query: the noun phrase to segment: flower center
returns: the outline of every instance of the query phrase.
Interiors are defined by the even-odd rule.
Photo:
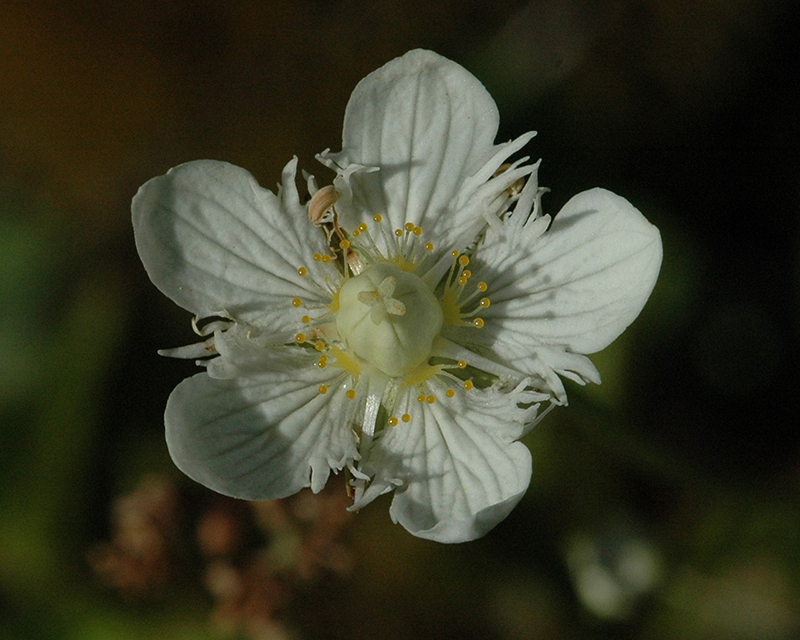
[[[393,264],[379,263],[368,267],[357,276],[349,279],[339,291],[339,309],[336,315],[336,323],[340,337],[355,355],[390,376],[406,375],[428,360],[431,353],[433,341],[442,328],[443,314],[438,300],[418,276],[402,270]]]

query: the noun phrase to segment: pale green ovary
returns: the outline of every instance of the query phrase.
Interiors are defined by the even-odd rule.
[[[443,316],[439,301],[419,277],[390,263],[378,263],[367,268],[357,276],[348,280],[338,292],[339,308],[335,318],[339,335],[350,351],[364,361],[392,377],[404,376],[429,360],[434,340],[442,328]]]

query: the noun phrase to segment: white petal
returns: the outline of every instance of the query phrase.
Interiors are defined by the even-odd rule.
[[[274,369],[263,374],[226,380],[215,380],[203,372],[180,383],[169,397],[165,416],[167,444],[175,464],[192,479],[222,494],[250,500],[282,499],[310,485],[315,492],[323,489],[331,469],[339,470],[357,458],[355,437],[349,428],[357,403],[348,400],[341,389],[332,388],[325,394],[319,393],[319,385],[328,381],[334,371],[320,369],[312,365],[314,356],[278,357],[273,363]]]
[[[294,180],[297,159],[288,163],[283,176],[284,184],[280,197],[260,187],[249,172],[224,162],[198,161],[181,165],[143,185],[133,200],[132,207],[136,245],[149,276],[160,290],[180,305],[201,317],[227,312],[233,317],[277,330],[288,326],[298,313],[290,303],[295,296],[313,302],[321,302],[320,294],[297,271],[300,266],[311,266],[313,252],[325,252],[324,235],[312,226],[298,197]]]
[[[408,221],[420,226],[435,239],[442,233],[452,233],[470,222],[462,219],[475,213],[466,211],[465,206],[472,193],[485,183],[505,159],[529,140],[533,134],[527,134],[506,145],[493,146],[499,119],[494,101],[479,81],[459,65],[430,51],[414,50],[388,63],[362,80],[353,92],[345,114],[342,151],[337,154],[323,154],[321,159],[328,163],[332,160],[343,169],[355,165],[374,167],[377,171],[355,171],[351,177],[355,209],[348,211],[345,202],[339,203],[343,224],[350,228],[377,213],[387,216],[393,227],[400,228]]]
[[[480,315],[487,321],[482,335],[474,338],[504,359],[517,362],[535,356],[536,349],[543,346],[559,347],[577,354],[590,354],[605,348],[637,317],[655,285],[663,256],[659,230],[625,199],[603,189],[594,189],[574,196],[555,218],[550,229],[542,234],[539,226],[545,218],[533,221],[523,229],[531,234],[529,246],[519,239],[499,238],[477,253],[486,266],[477,276],[487,282],[491,306]],[[581,376],[591,379],[593,374],[589,370]]]
[[[514,441],[522,434],[524,424],[534,418],[537,406],[522,410],[517,404],[539,397],[524,391],[526,381],[511,393],[490,389],[483,391],[458,392],[454,398],[447,399],[441,383],[429,383],[438,398],[433,404],[413,402],[409,410],[411,421],[387,428],[370,453],[369,463],[361,468],[375,473],[374,482],[356,508],[398,484],[390,511],[392,518],[416,536],[442,542],[462,542],[481,537],[506,517],[525,493],[531,477],[531,456],[524,444]]]

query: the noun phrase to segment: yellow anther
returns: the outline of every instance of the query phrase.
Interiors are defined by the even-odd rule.
[[[387,422],[388,422],[388,425],[392,427],[397,426],[398,422],[398,419],[395,417],[390,417]]]
[[[467,279],[471,277],[472,273],[470,270],[466,269],[462,271],[462,277]]]
[[[351,245],[349,241],[345,239],[346,240],[341,240],[339,247],[345,250],[349,249]]]
[[[382,216],[379,214],[377,214],[373,216],[373,221],[376,223],[380,223],[382,220]]]
[[[491,304],[489,299],[485,297],[481,299],[479,303],[481,307],[486,308],[488,308]]]
[[[435,402],[436,399],[434,395],[428,395],[425,399],[427,403],[431,404]]]
[[[424,246],[425,250],[430,252],[431,251],[435,248],[434,247],[433,243],[429,242],[427,242]]]
[[[396,229],[395,231],[395,235],[398,237],[402,237],[403,233],[401,229]]]
[[[419,395],[417,399],[419,403],[424,403],[426,398],[425,399],[425,395]]]
[[[346,393],[346,397],[351,400],[355,398],[356,397],[356,393],[354,389],[349,389]]]
[[[475,318],[473,321],[473,325],[477,328],[483,328],[485,323],[483,319],[481,318]]]
[[[473,389],[474,385],[472,381],[470,380],[466,380],[463,385],[465,390],[468,391]]]
[[[315,349],[319,351],[323,351],[325,349],[325,345],[323,341],[319,340],[315,342]]]
[[[326,385],[320,385],[319,389],[319,393],[321,394],[325,394],[327,392],[328,388]]]
[[[299,307],[303,304],[302,303],[301,299],[297,298],[294,298],[292,301],[292,305],[295,307]]]
[[[446,396],[449,398],[451,398],[455,396],[455,391],[452,389],[448,389],[446,392]]]
[[[458,361],[457,366],[462,369],[466,368],[467,364],[467,362],[463,360],[459,360],[461,361]]]
[[[486,291],[488,287],[486,283],[484,282],[479,282],[477,286],[477,290],[481,292],[485,292]]]
[[[368,228],[366,224],[364,223],[362,223],[358,225],[358,231],[362,233],[366,232]]]
[[[303,344],[306,340],[306,336],[302,333],[298,333],[295,337],[295,341],[299,344]]]
[[[313,256],[313,260],[318,262],[322,260],[323,258],[322,254],[318,253],[315,253]]]
[[[411,420],[411,416],[408,414],[403,414],[401,418],[403,422],[407,423]]]
[[[359,237],[360,235],[360,231],[357,229],[355,229],[352,233],[353,237]]]
[[[302,322],[306,324],[310,322],[310,318],[308,315],[304,315],[301,319]]]
[[[330,263],[332,258],[331,257],[330,255],[326,254],[322,256],[322,262],[326,264]]]
[[[461,255],[458,259],[458,261],[459,265],[463,266],[467,266],[469,264],[469,260],[468,256],[464,255]]]
[[[451,253],[451,256],[454,258],[458,257],[459,253],[457,250],[453,250]]]
[[[413,231],[415,226],[413,223],[409,222],[405,224],[405,229],[407,232],[411,232]]]
[[[304,267],[300,267],[297,271],[298,275],[299,275],[302,277],[306,276],[308,272],[306,268]]]
[[[327,356],[323,355],[318,359],[317,365],[321,368],[325,368],[327,364]]]
[[[458,280],[458,284],[462,286],[464,286],[467,284],[468,280],[467,278],[462,276]]]
[[[415,226],[413,230],[414,235],[419,236],[422,234],[422,228],[418,226]]]

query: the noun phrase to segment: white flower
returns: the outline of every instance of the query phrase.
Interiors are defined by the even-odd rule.
[[[525,492],[531,476],[531,455],[519,440],[552,405],[567,403],[560,375],[580,383],[601,381],[586,355],[605,348],[636,318],[654,286],[662,257],[659,231],[623,198],[598,188],[574,196],[554,219],[541,213],[536,164],[506,160],[531,140],[533,132],[496,146],[497,106],[479,82],[458,65],[431,52],[415,50],[379,69],[357,85],[345,114],[342,152],[320,154],[317,159],[337,173],[332,185],[318,189],[314,177],[306,177],[311,202],[302,204],[296,184],[296,158],[287,163],[277,195],[260,187],[247,171],[223,162],[199,161],[181,165],[143,185],[131,205],[137,247],[152,282],[175,302],[195,314],[195,328],[205,341],[166,354],[201,359],[205,371],[180,383],[168,400],[165,419],[167,442],[174,461],[191,478],[223,494],[251,500],[281,499],[307,487],[321,491],[332,471],[348,470],[356,510],[387,491],[395,490],[390,515],[414,535],[444,542],[461,542],[482,536],[508,514]]]

